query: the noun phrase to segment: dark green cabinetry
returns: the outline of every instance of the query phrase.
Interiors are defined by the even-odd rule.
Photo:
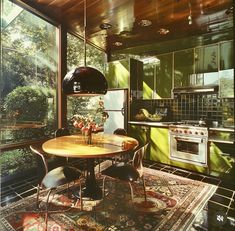
[[[182,87],[189,86],[190,84],[190,76],[192,79],[192,75],[194,72],[194,51],[193,49],[189,49],[187,50],[186,50],[174,52],[174,87]]]
[[[230,144],[214,142],[210,142],[209,148],[210,152],[210,174],[214,176],[217,176],[230,179],[229,178],[229,176],[235,174],[235,157],[233,153],[234,151],[234,144]]]

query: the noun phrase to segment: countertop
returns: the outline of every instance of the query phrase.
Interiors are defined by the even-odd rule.
[[[129,121],[128,123],[133,125],[148,126],[155,127],[159,127],[168,128],[170,124],[174,123],[172,122],[159,122],[143,121]]]
[[[235,143],[234,138],[234,128],[216,127],[209,127],[208,130],[209,134],[208,141],[212,142],[225,143],[229,144],[233,144]],[[168,128],[170,127],[168,126],[172,124],[175,122],[160,122],[142,121],[129,121],[128,123],[131,125],[136,125],[150,127]]]
[[[127,123],[134,125],[147,126],[160,127],[167,128],[174,123],[176,122],[168,121],[164,122],[164,121],[157,122],[147,121],[130,121]],[[230,128],[222,127],[218,126],[220,127],[208,127],[209,131],[213,131],[228,132],[234,132],[235,130],[234,128]]]

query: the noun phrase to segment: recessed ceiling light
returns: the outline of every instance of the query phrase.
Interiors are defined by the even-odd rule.
[[[160,30],[158,31],[160,35],[165,35],[169,33],[169,30],[164,28],[160,28],[162,29],[158,29]]]
[[[131,32],[129,31],[121,31],[119,34],[120,36],[125,37],[130,37],[131,36]]]
[[[116,46],[122,46],[123,44],[124,43],[118,41],[113,44]]]
[[[142,20],[138,23],[138,24],[143,27],[146,27],[151,25],[153,23],[149,20],[144,19]]]
[[[104,30],[110,29],[112,26],[111,24],[107,23],[102,23],[100,26],[101,29]]]

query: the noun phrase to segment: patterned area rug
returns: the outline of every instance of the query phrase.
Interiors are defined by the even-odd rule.
[[[185,230],[190,226],[197,215],[202,209],[206,203],[216,190],[216,186],[170,174],[147,168],[145,168],[145,173],[147,196],[147,202],[144,201],[144,195],[142,186],[142,182],[133,185],[134,197],[133,202],[131,199],[129,185],[112,179],[108,178],[106,182],[106,195],[104,199],[100,200],[85,200],[83,206],[83,210],[81,211],[79,202],[72,194],[67,192],[67,187],[66,185],[56,190],[51,199],[51,205],[50,209],[69,209],[73,204],[73,207],[67,211],[62,213],[50,213],[47,230],[60,231],[64,230],[71,231],[77,230],[81,231],[86,230],[104,230],[113,231],[122,230],[129,231],[160,230],[164,231],[169,230]],[[12,204],[1,209],[1,218],[0,231],[11,230],[38,231],[45,230],[44,213],[34,213],[36,199],[34,195]],[[40,206],[43,208],[45,204],[43,201],[47,192],[43,192],[40,199],[42,200]],[[102,176],[97,175],[99,181],[102,186]]]

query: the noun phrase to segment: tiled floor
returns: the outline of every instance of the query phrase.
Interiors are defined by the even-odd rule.
[[[190,231],[201,230],[209,230],[216,231],[220,230],[224,231],[235,230],[235,193],[234,188],[227,186],[225,187],[223,183],[218,179],[213,177],[209,177],[204,175],[191,172],[186,170],[180,169],[173,167],[160,164],[155,162],[149,161],[145,161],[144,164],[145,166],[162,171],[167,172],[192,179],[202,181],[208,183],[214,184],[218,186],[218,188],[214,195],[211,197],[208,203],[203,210],[197,217],[193,225],[189,229]],[[17,181],[12,181],[1,185],[1,206],[4,206],[20,199],[28,196],[36,192],[37,184],[37,176],[30,176],[23,179],[17,179]]]

